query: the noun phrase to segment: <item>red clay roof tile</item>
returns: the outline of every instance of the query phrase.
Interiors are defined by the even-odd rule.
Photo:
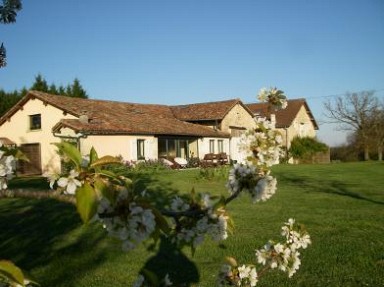
[[[311,111],[308,106],[305,99],[292,99],[288,100],[288,104],[286,109],[276,111],[270,110],[267,103],[255,103],[247,104],[248,108],[256,115],[261,115],[261,116],[269,118],[271,114],[275,114],[276,118],[276,128],[285,128],[291,126],[299,111],[302,106],[304,105],[313,124],[316,130],[318,126],[313,116]]]

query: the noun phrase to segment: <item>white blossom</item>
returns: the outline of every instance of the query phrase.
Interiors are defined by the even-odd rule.
[[[15,167],[15,160],[14,156],[10,155],[8,156],[4,156],[4,152],[0,157],[0,177],[4,177],[13,174],[13,171]]]
[[[53,189],[53,187],[55,183],[60,177],[58,174],[59,173],[49,173],[47,172],[42,175],[45,177],[46,177],[49,183],[50,188]]]
[[[169,276],[168,272],[166,275],[166,277],[165,275],[163,282],[164,280],[164,286],[172,286],[173,284],[170,279]]]
[[[266,176],[263,178],[259,179],[252,193],[252,197],[254,202],[265,201],[271,197],[276,191],[276,187],[277,181],[274,177],[270,176]]]
[[[133,249],[140,243],[149,238],[156,228],[156,224],[155,217],[151,209],[146,209],[133,202],[128,205],[129,213],[125,218],[121,216],[105,217],[100,215],[110,213],[114,211],[114,208],[106,198],[102,198],[99,203],[98,209],[99,217],[103,224],[103,226],[107,231],[109,235],[122,241],[122,248],[125,252]],[[126,199],[124,190],[123,195],[117,199],[117,204]]]
[[[77,187],[79,187],[82,185],[80,181],[76,178],[77,176],[78,178],[79,174],[77,171],[73,170],[71,170],[69,176],[67,177],[61,177],[57,182],[58,186],[65,188],[66,188],[65,191],[66,194],[75,194]]]
[[[183,199],[177,196],[176,196],[172,199],[171,204],[171,210],[176,211],[185,211],[189,209],[190,208],[189,204],[185,203]]]
[[[262,249],[256,250],[256,256],[258,263],[264,265],[268,265],[272,269],[277,268],[283,272],[287,272],[289,277],[293,276],[293,275],[299,268],[301,263],[299,249],[303,248],[304,250],[311,242],[310,237],[307,232],[301,230],[296,228],[295,220],[291,218],[283,225],[281,234],[285,237],[285,242],[281,243],[275,243],[271,241],[266,244]]]
[[[266,100],[267,102],[268,96],[268,92],[266,88],[262,88],[259,92],[258,97],[259,101],[265,102]]]
[[[5,152],[1,150],[0,151],[0,192],[1,190],[5,190],[8,188],[7,181],[8,180],[12,178],[14,170],[15,170],[15,165],[16,159],[11,155],[5,156]]]
[[[249,179],[252,179],[256,173],[256,169],[253,165],[243,164],[234,164],[234,165],[229,172],[229,175],[227,185],[226,185],[229,192],[233,194],[237,192],[241,190],[240,189],[244,188],[245,184],[251,180]]]
[[[253,265],[243,265],[239,267],[233,267],[228,264],[224,264],[221,268],[218,278],[218,286],[228,286],[228,284],[231,286],[238,286],[251,287],[256,286],[258,281],[258,277],[256,269]]]

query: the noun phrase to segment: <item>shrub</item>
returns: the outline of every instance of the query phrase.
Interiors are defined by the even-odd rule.
[[[303,162],[311,162],[313,157],[316,153],[329,151],[328,150],[328,146],[324,143],[320,142],[315,138],[309,137],[296,137],[291,141],[291,146],[289,150],[289,153],[293,158],[301,160]]]

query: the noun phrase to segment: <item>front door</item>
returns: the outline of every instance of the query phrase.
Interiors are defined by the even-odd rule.
[[[25,154],[29,161],[30,162],[24,161],[18,161],[18,167],[17,169],[20,174],[27,175],[41,175],[42,173],[41,162],[41,148],[39,143],[36,143],[32,144],[23,144],[20,146],[20,150]]]

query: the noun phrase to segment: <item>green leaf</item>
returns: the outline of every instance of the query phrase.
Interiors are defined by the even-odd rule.
[[[94,184],[96,192],[103,197],[105,197],[110,203],[114,204],[115,200],[116,191],[111,189],[109,185],[103,180],[99,178],[97,179],[96,179]]]
[[[0,274],[4,276],[11,281],[19,284],[23,286],[24,286],[24,277],[23,273],[20,268],[19,268],[10,261],[4,260],[0,260]]]
[[[98,200],[96,192],[90,184],[86,182],[83,186],[79,187],[76,192],[76,201],[77,209],[80,215],[80,216],[84,223],[88,223],[89,221],[96,213],[97,212]]]
[[[90,151],[90,165],[91,165],[98,159],[98,155],[95,149],[94,148],[93,146]]]
[[[225,258],[227,263],[231,264],[229,265],[233,267],[234,267],[234,268],[238,266],[238,264],[235,258],[231,257],[229,257],[229,256]]]
[[[128,189],[132,187],[133,183],[131,179],[123,176],[119,176],[119,180],[120,180],[124,183],[124,187],[126,187]]]
[[[22,152],[18,149],[17,148],[14,155],[16,159],[24,161],[29,162],[29,160],[27,156]]]
[[[193,186],[192,189],[190,193],[191,198],[191,202],[193,205],[196,201],[196,194],[195,189]]]
[[[115,179],[116,178],[116,174],[114,172],[106,170],[100,170],[97,172],[101,175]]]
[[[149,286],[159,286],[159,280],[155,273],[147,269],[143,268],[140,272],[144,277],[147,281],[149,281],[151,285]]]
[[[226,206],[225,201],[226,203],[226,200],[224,196],[221,196],[219,200],[213,205],[213,209],[216,210],[220,208],[222,208]]]
[[[90,167],[93,168],[106,165],[113,164],[121,164],[121,160],[115,157],[107,155],[108,156],[104,156],[96,160],[90,164]]]
[[[152,207],[151,209],[155,217],[156,224],[164,233],[168,235],[169,234],[171,230],[166,219],[165,218],[161,213],[160,211],[155,208]]]
[[[79,168],[81,165],[82,161],[82,157],[79,150],[78,151],[77,147],[70,143],[66,142],[62,142],[60,143],[54,143],[54,145],[56,145],[61,153],[67,157]]]

